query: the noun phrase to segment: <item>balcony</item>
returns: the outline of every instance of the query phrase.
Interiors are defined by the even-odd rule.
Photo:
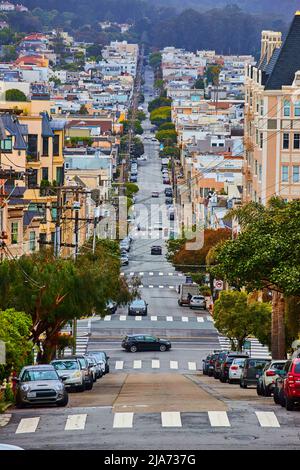
[[[40,153],[36,151],[31,151],[27,150],[26,158],[27,162],[36,162],[40,161]]]

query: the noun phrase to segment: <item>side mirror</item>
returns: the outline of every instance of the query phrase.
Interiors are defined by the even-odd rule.
[[[66,381],[68,377],[66,376],[62,376],[61,378],[62,382]]]

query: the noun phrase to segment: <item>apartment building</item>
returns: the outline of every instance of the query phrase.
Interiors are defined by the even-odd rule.
[[[262,32],[260,59],[256,65],[247,67],[245,85],[246,100],[245,111],[245,149],[243,174],[244,172],[244,201],[256,201],[266,204],[271,197],[275,195],[290,200],[300,197],[300,48],[300,11],[297,11],[294,17],[286,37],[282,42],[281,32],[266,31]]]

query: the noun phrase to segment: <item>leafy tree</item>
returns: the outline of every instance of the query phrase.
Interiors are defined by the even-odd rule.
[[[135,120],[134,122],[133,131],[135,134],[139,134],[139,135],[143,134],[143,129],[139,120]],[[124,134],[128,134],[130,128],[131,122],[130,120],[125,120],[121,122],[123,125],[123,130]]]
[[[231,215],[237,217],[243,229],[236,239],[227,241],[216,248],[214,255],[214,261],[216,265],[210,269],[215,278],[225,279],[231,285],[238,288],[245,286],[248,291],[267,289],[272,291],[272,358],[284,358],[286,351],[285,328],[285,298],[300,295],[300,254],[298,249],[300,240],[300,201],[296,200],[287,203],[278,198],[273,198],[266,207],[256,203],[250,203],[235,211]]]
[[[177,140],[177,133],[175,130],[169,129],[171,130],[159,130],[155,135],[158,140],[163,143],[170,146],[173,144],[176,144]]]
[[[0,340],[5,341],[6,351],[6,365],[0,365],[0,381],[8,377],[12,369],[18,373],[22,367],[32,361],[32,353],[33,343],[29,340],[32,324],[31,317],[26,313],[12,309],[0,310]]]
[[[53,82],[54,86],[57,87],[61,85],[62,83],[60,79],[54,76],[53,75],[50,79],[49,77],[49,82]]]
[[[163,90],[164,88],[164,83],[163,79],[156,79],[154,82],[154,88],[158,89],[159,90]]]
[[[160,152],[160,156],[163,157],[170,157],[179,158],[180,156],[180,151],[178,147],[174,146],[168,146],[170,145],[166,146]]]
[[[222,68],[218,65],[210,65],[209,67],[208,65],[206,72],[206,76],[208,83],[212,83],[214,85],[218,85],[219,83],[219,77],[221,69]]]
[[[156,125],[159,126],[164,123],[166,122],[170,122],[171,120],[171,108],[167,106],[168,107],[161,107],[153,110],[150,114],[150,119],[151,123]]]
[[[137,158],[144,154],[144,147],[143,143],[138,137],[134,137],[132,140],[132,144],[131,155]],[[121,139],[120,149],[121,153],[127,153],[128,151],[128,135],[124,135]]]
[[[26,95],[21,91],[17,89],[10,89],[6,91],[5,95],[6,101],[16,101],[16,102],[20,101],[22,102],[27,101]]]
[[[89,113],[87,108],[85,104],[82,104],[78,113],[81,115],[88,115]]]
[[[202,77],[198,77],[196,81],[195,82],[194,87],[197,89],[203,89],[203,91],[205,87],[203,78]]]
[[[17,59],[18,55],[16,50],[16,46],[14,45],[3,45],[2,48],[3,55],[2,58],[3,62],[11,62]]]
[[[258,338],[264,344],[269,344],[270,339],[271,319],[271,308],[270,304],[254,301],[248,296],[246,292],[234,291],[222,291],[214,306],[214,314],[215,326],[219,332],[230,339],[232,350],[241,351],[244,342],[246,338],[252,335]]]
[[[162,56],[160,52],[153,52],[152,54],[151,52],[149,59],[149,64],[152,66],[150,67],[156,68],[160,67],[162,59]]]
[[[175,130],[175,124],[171,122],[168,122],[161,124],[158,129],[158,131],[165,130]]]

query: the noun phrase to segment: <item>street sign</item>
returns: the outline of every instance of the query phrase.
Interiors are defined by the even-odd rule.
[[[217,290],[223,290],[223,286],[224,284],[222,280],[214,280],[214,288]]]
[[[0,340],[0,364],[6,364],[6,350],[5,343],[4,341]]]
[[[243,347],[244,349],[248,349],[251,350],[251,342],[247,340],[245,341],[244,342]]]

